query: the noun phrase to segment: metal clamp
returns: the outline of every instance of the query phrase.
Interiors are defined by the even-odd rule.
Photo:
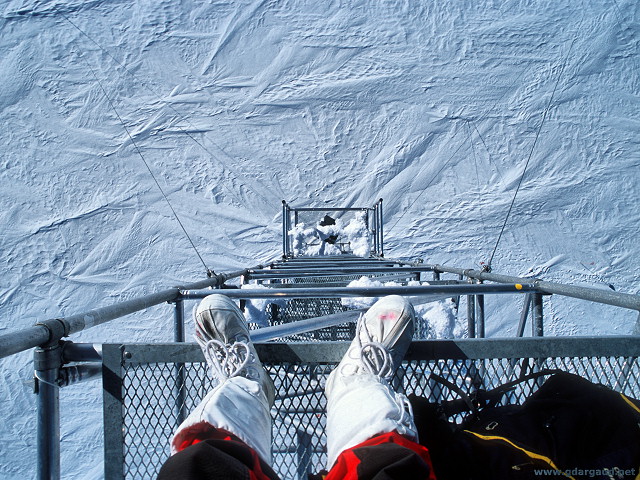
[[[44,371],[59,368],[63,365],[62,356],[62,348],[57,344],[46,347],[40,347],[35,349],[34,354],[34,371]]]
[[[70,329],[69,324],[63,319],[51,319],[37,322],[34,326],[44,326],[49,332],[49,337],[47,341],[42,345],[46,347],[55,345],[61,339],[69,335]]]

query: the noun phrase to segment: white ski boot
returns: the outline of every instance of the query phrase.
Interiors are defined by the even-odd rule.
[[[417,441],[417,433],[410,404],[405,396],[394,392],[389,383],[404,356],[413,336],[415,314],[412,305],[401,296],[389,296],[378,300],[358,321],[355,337],[342,360],[329,377],[325,387],[327,399],[327,427],[328,469],[332,466],[341,452],[377,435],[395,431]]]
[[[174,454],[185,440],[214,427],[223,429],[235,435],[256,451],[264,461],[270,464],[271,458],[271,422],[270,409],[274,401],[274,384],[264,369],[250,340],[249,331],[244,317],[234,302],[224,295],[213,294],[203,299],[196,311],[196,338],[202,349],[217,384],[179,427],[170,444]]]

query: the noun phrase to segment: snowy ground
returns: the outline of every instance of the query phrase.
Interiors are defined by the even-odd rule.
[[[473,269],[488,261],[527,160],[529,164],[513,210],[493,262],[494,271],[514,275],[538,274],[546,279],[615,288],[620,292],[638,293],[640,207],[640,118],[640,3],[630,0],[533,2],[525,1],[318,1],[7,0],[0,5],[0,143],[0,232],[0,334],[31,326],[37,320],[72,314],[204,277],[205,268],[173,216],[147,165],[176,211],[208,268],[222,272],[250,266],[279,254],[281,199],[295,206],[369,206],[384,197],[387,255]],[[33,478],[35,469],[35,399],[26,383],[32,374],[31,352],[0,360],[0,400],[4,421],[0,429],[0,478]],[[95,382],[62,390],[63,478],[99,478],[101,470],[100,384]],[[631,334],[638,314],[608,307],[596,307],[553,297],[546,305],[548,334]],[[164,341],[172,339],[170,308],[165,306],[77,334],[74,341]],[[488,334],[498,336],[513,334],[520,306],[501,302],[489,305]]]

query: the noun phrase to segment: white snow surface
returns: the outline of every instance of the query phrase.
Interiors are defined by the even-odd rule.
[[[513,275],[539,275],[548,280],[615,288],[619,292],[638,293],[640,199],[640,64],[640,3],[634,0],[554,1],[380,1],[322,2],[302,0],[186,1],[168,0],[5,0],[0,7],[0,117],[1,121],[0,194],[0,334],[26,328],[43,319],[67,316],[205,277],[205,269],[162,196],[161,186],[207,266],[219,273],[255,265],[279,255],[281,199],[295,206],[368,206],[384,198],[386,255],[473,269],[489,259],[526,164],[526,173],[493,261],[493,271]],[[33,373],[32,351],[0,360],[0,401],[4,420],[0,429],[0,479],[34,478],[36,465],[35,398],[28,385]],[[99,479],[102,463],[101,384],[96,380],[62,389],[62,478]],[[547,335],[631,334],[638,313],[554,297],[545,301]],[[72,336],[78,342],[172,341],[171,306],[160,306]],[[487,304],[487,333],[493,337],[514,334],[521,304],[502,297]],[[444,310],[434,335],[455,334]]]
[[[294,226],[289,232],[291,239],[292,249],[295,256],[311,256],[332,255],[351,254],[362,257],[369,257],[372,252],[372,239],[366,223],[364,213],[360,213],[346,222],[340,218],[334,219],[335,224],[323,224],[322,219],[314,226],[307,227],[304,222]],[[334,242],[327,242],[331,236],[335,236]]]
[[[457,315],[457,309],[452,299],[448,298],[436,300],[431,298],[409,297],[414,307],[416,316],[414,338],[441,339],[466,337],[467,331],[466,320]],[[380,297],[346,297],[341,300],[342,305],[349,308],[358,309],[370,308]],[[348,287],[370,287],[399,286],[403,284],[393,281],[380,281],[370,277],[364,276],[359,279],[349,282]],[[409,281],[406,285],[413,286],[429,285],[428,282]]]
[[[265,327],[269,326],[269,315],[268,308],[272,305],[284,306],[287,302],[285,300],[271,299],[253,299],[249,300],[246,300],[244,307],[244,315],[247,323],[253,323],[261,327]],[[249,283],[241,286],[241,288],[248,289],[267,289],[270,288],[266,285],[254,283]]]

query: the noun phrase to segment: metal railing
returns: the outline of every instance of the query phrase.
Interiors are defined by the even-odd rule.
[[[230,278],[259,282],[270,288],[223,288],[215,291],[237,299],[272,298],[288,301],[311,302],[318,298],[332,299],[379,296],[395,293],[417,298],[467,297],[469,336],[483,336],[484,314],[484,296],[496,294],[526,295],[527,300],[521,319],[521,326],[531,310],[534,314],[534,335],[543,335],[543,297],[552,294],[578,298],[640,311],[640,296],[547,282],[537,279],[520,278],[475,271],[408,263],[377,258],[367,259],[346,256],[327,258],[323,267],[318,258],[292,258],[231,273],[218,275],[208,279],[69,317],[39,322],[32,328],[0,336],[0,358],[35,347],[34,362],[38,400],[38,478],[60,478],[59,387],[103,372],[103,387],[107,396],[123,399],[116,387],[117,372],[103,367],[111,361],[91,346],[77,345],[62,338],[88,328],[161,303],[169,302],[175,305],[175,341],[184,342],[184,302],[198,299],[211,292],[201,290],[208,287],[221,288]],[[625,365],[622,359],[614,371],[605,374],[612,384],[622,384],[626,371],[637,384],[638,336],[625,339],[546,339],[528,353],[527,346],[532,339],[509,340],[500,344],[499,358],[550,358],[565,355],[562,345],[568,345],[567,354],[595,358],[604,355],[623,357],[629,361]],[[277,338],[286,338],[355,321],[357,312],[323,312],[321,317],[272,326],[252,332],[254,338],[265,341]],[[433,275],[432,285],[392,287],[348,288],[341,286],[321,287],[329,278],[344,286],[344,279],[363,274],[379,278],[388,277],[425,280],[421,277],[430,271]],[[165,363],[172,364],[170,382],[188,386],[185,363],[193,362],[194,346],[184,344],[162,352]],[[427,356],[422,358],[436,365],[443,345],[469,353],[468,348],[490,348],[495,340],[480,339],[466,342],[428,342],[417,348]],[[304,346],[308,355],[304,357],[308,362],[332,363],[339,348],[324,342],[312,347]],[[301,348],[293,343],[264,347],[265,360],[273,363],[293,361],[292,353]],[[181,418],[188,407],[189,389],[178,387],[174,402],[177,418]],[[122,406],[105,401],[104,418],[115,418],[116,410],[121,413]],[[123,446],[109,443],[104,447],[107,458]],[[300,447],[303,457],[310,458],[318,454]],[[309,438],[304,431],[299,434],[302,444],[309,444]],[[127,363],[126,348],[122,347],[120,364]],[[458,277],[452,280],[442,280],[444,272]],[[192,352],[187,362],[180,352]],[[121,469],[105,461],[107,472],[110,468]],[[167,424],[169,429],[175,426],[173,421]],[[311,283],[297,283],[300,279]]]
[[[181,421],[182,410],[192,410],[212,386],[201,351],[196,344],[110,344],[102,346],[106,376],[105,383],[105,455],[106,478],[110,480],[155,478],[161,465],[169,456],[169,439]],[[470,396],[475,390],[490,389],[533,372],[549,369],[560,369],[606,385],[632,397],[640,398],[640,337],[578,338],[549,337],[510,339],[426,340],[413,342],[393,382],[396,390],[425,397],[434,402],[453,400],[455,394],[430,378],[432,373],[448,379]],[[283,344],[257,344],[256,349],[276,387],[277,395],[272,411],[273,469],[284,479],[306,479],[307,474],[326,467],[326,401],[323,392],[327,376],[348,348],[349,342]],[[501,399],[501,404],[520,403],[539,386],[539,378],[521,383]],[[179,378],[174,375],[177,368],[182,373]]]
[[[292,248],[290,232],[292,228],[300,223],[300,217],[301,213],[326,213],[363,212],[365,223],[371,236],[371,244],[370,255],[377,257],[383,257],[384,255],[382,199],[380,199],[371,207],[292,207],[284,200],[282,200],[282,224],[283,258],[290,258],[295,255]],[[312,220],[316,222],[316,217]]]
[[[69,342],[61,342],[62,338],[81,331],[156,305],[168,302],[181,303],[181,291],[187,289],[198,289],[221,286],[229,279],[240,277],[246,270],[217,275],[202,281],[188,284],[130,300],[69,317],[45,320],[37,323],[31,328],[0,336],[0,359],[35,347],[34,364],[35,392],[37,396],[37,436],[38,458],[38,479],[60,479],[60,436],[59,387],[73,380],[79,380],[97,372],[96,366],[76,367],[64,367],[88,352],[75,350]],[[93,360],[97,360],[93,351]]]

